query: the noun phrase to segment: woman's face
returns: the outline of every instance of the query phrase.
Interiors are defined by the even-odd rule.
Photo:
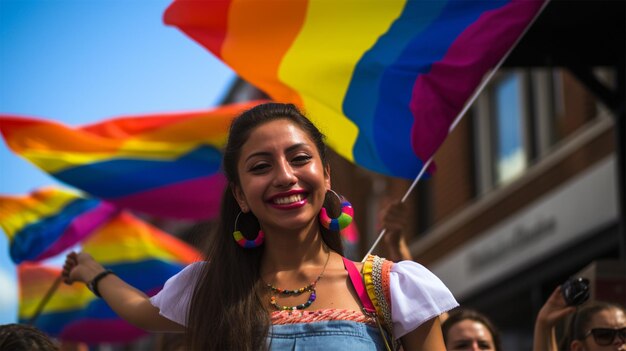
[[[481,323],[473,320],[466,319],[455,324],[448,330],[448,334],[446,340],[446,349],[449,351],[471,351],[488,350],[495,351],[495,347],[492,335],[487,327]]]
[[[590,322],[585,330],[585,334],[592,333],[588,335],[582,340],[576,340],[572,342],[571,348],[575,351],[626,351],[626,339],[618,335],[614,337],[608,345],[601,345],[609,342],[602,341],[607,339],[607,334],[612,334],[611,330],[626,328],[626,317],[623,311],[615,308],[610,308],[599,311],[593,315]],[[592,335],[597,332],[596,336]]]
[[[287,119],[280,119],[265,123],[255,128],[242,148],[237,166],[241,186],[234,187],[234,195],[243,211],[252,211],[258,219],[264,231],[281,230],[301,230],[314,223],[323,204],[326,191],[330,188],[330,181],[314,142],[302,129]]]

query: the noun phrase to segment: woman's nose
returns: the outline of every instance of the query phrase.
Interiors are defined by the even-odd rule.
[[[276,168],[275,185],[280,186],[291,185],[293,184],[298,180],[290,163],[285,160],[283,160]]]

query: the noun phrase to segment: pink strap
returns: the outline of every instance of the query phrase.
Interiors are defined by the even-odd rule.
[[[344,266],[348,272],[349,277],[356,292],[362,304],[365,311],[369,313],[375,313],[375,309],[368,295],[361,276],[356,266],[353,262],[349,260],[344,257],[342,257],[344,264]]]

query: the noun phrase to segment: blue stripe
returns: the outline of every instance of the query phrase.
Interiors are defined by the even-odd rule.
[[[446,1],[427,1],[413,2],[409,1],[401,14],[390,27],[387,33],[381,36],[374,46],[365,53],[355,68],[352,80],[345,97],[343,106],[344,114],[359,126],[359,134],[354,146],[353,151],[356,163],[370,169],[381,173],[405,177],[414,177],[419,170],[413,161],[416,157],[412,151],[410,140],[410,128],[413,120],[401,120],[396,115],[387,114],[387,123],[377,131],[374,127],[374,116],[379,100],[379,93],[382,77],[388,67],[392,65],[409,42],[437,17]],[[391,148],[396,152],[401,151],[397,156],[403,158],[401,162],[381,158],[381,151],[385,148]],[[390,145],[380,144],[380,138],[376,138],[374,134],[387,134],[391,135]]]
[[[10,246],[10,254],[11,258],[15,263],[19,263],[25,260],[34,260],[39,256],[63,235],[69,226],[81,215],[99,206],[102,201],[95,199],[84,199],[80,198],[70,202],[56,213],[28,225],[17,232],[14,236]]]
[[[58,179],[66,183],[83,190],[97,197],[108,199],[130,195],[173,184],[214,174],[218,171],[221,163],[222,156],[218,149],[207,145],[203,145],[177,159],[164,161],[159,160],[125,159],[117,159],[85,165],[69,169],[53,174]]]
[[[411,41],[393,65],[386,70],[381,81],[380,92],[381,99],[376,109],[376,113],[373,123],[375,132],[388,123],[389,116],[396,118],[401,122],[392,124],[396,129],[396,133],[401,133],[410,142],[410,132],[413,121],[413,116],[409,108],[413,87],[419,75],[430,71],[432,64],[442,59],[451,45],[465,29],[473,23],[485,12],[505,5],[509,1],[466,1],[451,1],[447,3],[437,20],[432,23],[422,32]],[[395,164],[403,164],[398,161],[407,159],[398,157],[409,157],[408,151],[410,150],[414,158],[417,159],[412,149],[403,149],[403,154],[399,155],[396,150],[382,148],[381,153],[381,158],[392,161],[396,160]],[[394,141],[394,134],[388,134],[376,133],[375,138],[377,144],[387,144]],[[417,11],[417,6],[411,6],[412,10]],[[416,171],[411,178],[416,177]],[[391,171],[401,171],[395,169]]]
[[[112,270],[123,280],[132,286],[142,291],[146,292],[152,289],[161,287],[167,279],[176,274],[186,266],[182,264],[173,262],[168,262],[156,259],[144,260],[146,261],[109,264],[105,264],[106,267]]]

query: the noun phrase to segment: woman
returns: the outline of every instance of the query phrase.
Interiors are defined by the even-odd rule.
[[[389,270],[387,285],[392,310],[387,326],[394,325],[387,332],[382,331],[380,320],[370,313],[372,300],[383,306],[386,301],[367,298],[357,269],[369,268],[342,258],[341,240],[335,230],[345,227],[352,207],[342,203],[342,214],[336,220],[326,214],[329,203],[338,202],[339,196],[330,189],[330,173],[322,133],[291,104],[267,103],[249,110],[233,121],[224,153],[223,166],[229,185],[224,193],[217,232],[212,234],[205,255],[207,261],[191,265],[169,280],[159,294],[150,299],[111,274],[99,275],[104,269],[85,254],[68,256],[64,270],[68,282],[79,281],[87,283],[122,317],[142,328],[157,331],[186,331],[187,346],[191,349],[274,349],[293,348],[322,349],[344,345],[353,349],[382,349],[393,344],[386,341],[385,336],[391,334],[400,339],[406,350],[444,350],[437,316],[458,305],[449,291],[433,274],[413,261],[384,266]]]
[[[447,318],[442,324],[442,329],[447,351],[477,351],[482,350],[497,351],[501,351],[502,349],[499,333],[489,319],[485,316],[476,311],[468,309],[463,309],[450,312]]]
[[[626,351],[626,314],[624,308],[615,304],[598,301],[589,302],[577,308],[566,304],[559,286],[553,292],[539,312],[535,321],[534,351],[556,351],[562,349],[577,351]],[[557,346],[555,332],[555,326],[569,314],[569,318],[566,324],[564,337],[559,348]]]

